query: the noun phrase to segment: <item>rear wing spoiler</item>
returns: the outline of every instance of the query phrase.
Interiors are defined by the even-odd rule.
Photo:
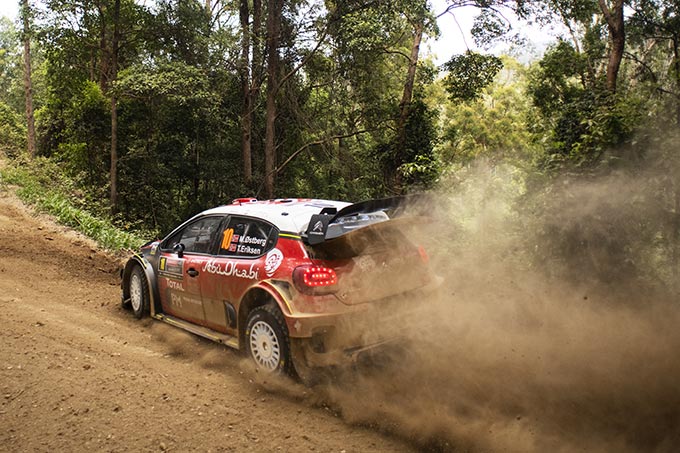
[[[319,213],[311,216],[306,232],[302,236],[304,241],[310,245],[317,245],[329,240],[358,229],[403,215],[407,208],[420,205],[425,197],[421,195],[405,196],[368,200],[347,206],[338,211],[334,208],[325,208]]]

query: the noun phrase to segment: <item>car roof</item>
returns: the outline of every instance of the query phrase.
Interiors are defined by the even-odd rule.
[[[275,225],[279,230],[298,233],[303,233],[306,229],[312,215],[320,213],[325,208],[334,208],[338,211],[352,203],[330,200],[291,198],[284,199],[263,200],[249,199],[236,199],[232,204],[220,206],[204,211],[199,215],[230,214],[261,218]]]

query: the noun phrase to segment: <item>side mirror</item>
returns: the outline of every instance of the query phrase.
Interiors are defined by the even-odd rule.
[[[173,252],[177,254],[178,258],[182,258],[184,254],[185,246],[185,245],[181,243],[176,243],[173,248]]]

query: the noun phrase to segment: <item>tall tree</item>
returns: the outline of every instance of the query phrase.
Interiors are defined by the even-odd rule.
[[[250,60],[251,48],[250,13],[249,4],[249,0],[240,0],[239,7],[239,17],[241,29],[241,53],[240,70],[242,98],[241,123],[241,139],[243,174],[243,182],[247,189],[252,185],[252,155],[251,146],[253,97],[251,94],[251,64]]]
[[[274,194],[276,156],[276,130],[275,125],[277,113],[276,98],[279,87],[279,52],[278,48],[280,40],[283,0],[268,0],[266,25],[267,33],[267,76],[266,99],[265,127],[264,170],[264,189],[266,198],[272,198]]]
[[[625,43],[624,12],[624,0],[611,0],[611,4],[607,4],[607,0],[597,0],[608,26],[610,46],[606,76],[607,87],[610,92],[616,92],[618,75],[624,53]]]
[[[36,154],[36,141],[33,102],[32,70],[31,67],[31,30],[30,23],[31,11],[28,0],[21,0],[21,14],[23,25],[23,31],[22,35],[24,54],[24,79],[25,101],[25,112],[27,127],[27,150],[30,157],[34,158]]]
[[[117,96],[114,90],[111,93],[111,148],[110,171],[110,206],[113,213],[117,212],[118,196],[118,190],[117,186],[118,180],[118,119]],[[120,39],[120,14],[121,0],[114,0],[114,8],[112,21],[113,23],[113,35],[111,43],[111,68],[110,84],[114,83],[118,76],[118,62]]]
[[[413,25],[413,39],[408,64],[407,75],[399,108],[400,112],[397,128],[398,134],[398,153],[404,153],[406,145],[406,123],[408,118],[410,105],[413,97],[413,91],[420,49],[424,28],[424,16],[419,16]]]

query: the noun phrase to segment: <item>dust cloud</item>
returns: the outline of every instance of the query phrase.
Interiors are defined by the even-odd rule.
[[[644,162],[609,170],[606,174],[569,176],[550,182],[533,180],[515,166],[481,164],[458,171],[432,199],[426,209],[435,220],[404,234],[428,247],[432,268],[444,281],[436,294],[411,300],[398,323],[406,343],[386,367],[364,367],[315,388],[350,423],[371,426],[408,439],[425,451],[650,451],[665,452],[680,449],[680,301],[678,297],[680,255],[680,180],[676,182],[679,166],[649,158]]]

